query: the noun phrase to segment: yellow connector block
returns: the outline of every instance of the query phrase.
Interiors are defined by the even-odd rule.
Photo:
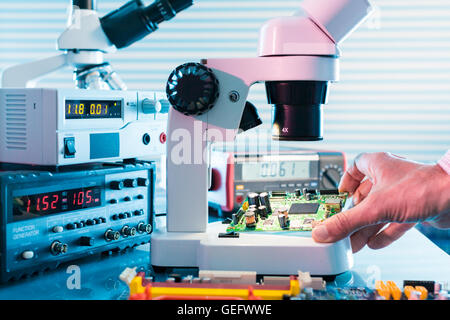
[[[396,282],[391,281],[387,281],[386,284],[387,288],[388,288],[391,295],[394,301],[395,300],[400,300],[402,296],[402,292],[401,291],[395,283]]]
[[[386,299],[384,300],[390,300],[391,294],[389,289],[383,281],[379,280],[377,280],[375,284],[375,289],[376,289],[378,294],[383,297]]]
[[[130,295],[138,294],[146,292],[145,291],[145,287],[142,286],[142,277],[137,276],[132,279],[129,285],[130,293]]]
[[[426,300],[428,296],[428,292],[426,288],[422,286],[416,286],[415,288],[415,292],[416,291],[420,292],[420,299],[422,300]]]
[[[403,289],[404,292],[406,297],[409,299],[410,299],[411,293],[413,291],[415,291],[414,287],[410,286],[405,286]]]
[[[290,296],[296,296],[300,294],[300,290],[301,290],[298,280],[291,279],[290,282]]]

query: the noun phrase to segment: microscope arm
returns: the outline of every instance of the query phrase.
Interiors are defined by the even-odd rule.
[[[3,71],[1,84],[3,88],[14,87],[31,87],[30,82],[33,80],[60,69],[68,64],[67,58],[67,54],[63,54],[51,57],[40,60],[14,66],[8,68]]]

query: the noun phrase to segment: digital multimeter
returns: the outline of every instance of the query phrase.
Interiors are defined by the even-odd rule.
[[[208,202],[215,206],[220,206],[223,211],[230,212],[239,208],[249,192],[280,191],[293,192],[297,189],[307,188],[318,189],[336,189],[346,168],[346,158],[343,152],[334,151],[299,149],[286,149],[280,151],[254,152],[234,152],[213,151],[211,155],[211,186],[208,193]]]

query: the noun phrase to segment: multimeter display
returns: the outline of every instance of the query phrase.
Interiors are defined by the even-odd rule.
[[[121,100],[65,100],[65,119],[88,119],[111,118],[122,118],[122,105]]]
[[[98,186],[94,186],[90,187],[66,190],[14,197],[13,200],[13,210],[14,216],[46,215],[49,214],[71,211],[100,206],[102,205],[102,187]]]
[[[242,175],[243,179],[248,180],[254,181],[267,180],[283,180],[302,179],[306,179],[310,178],[310,161],[278,161],[276,162],[267,162],[245,163],[242,164]]]

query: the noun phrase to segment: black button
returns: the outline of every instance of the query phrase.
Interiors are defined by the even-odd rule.
[[[115,214],[111,216],[112,220],[118,220],[119,218],[117,214]]]
[[[86,222],[86,224],[90,226],[95,225],[95,221],[91,219],[88,219]]]
[[[100,224],[101,222],[102,221],[98,218],[94,218],[93,220],[94,220],[96,224]]]
[[[132,216],[130,212],[125,212],[125,216],[128,218],[130,218]]]
[[[138,194],[136,198],[140,200],[144,199],[144,196],[141,194],[139,194],[139,196]]]
[[[117,204],[118,202],[118,200],[116,199],[111,199],[109,202],[112,204]]]
[[[75,146],[75,137],[71,137],[67,138],[64,138],[64,158],[74,158],[75,156],[76,151]]]
[[[121,213],[118,215],[119,219],[125,219],[126,217],[124,213]]]
[[[144,210],[142,209],[140,210],[136,210],[134,211],[134,215],[139,216],[144,214]]]
[[[84,236],[80,238],[80,245],[83,246],[93,246],[94,244],[94,239],[95,238],[91,237]]]
[[[72,230],[76,228],[75,224],[74,223],[70,223],[66,225],[66,228],[70,230]]]
[[[106,223],[106,219],[107,218],[103,217],[98,218],[100,219],[101,223]]]
[[[79,228],[81,228],[85,227],[86,223],[84,220],[80,220],[82,221],[78,222]]]
[[[127,202],[131,201],[131,197],[127,196],[126,196],[123,200]]]

